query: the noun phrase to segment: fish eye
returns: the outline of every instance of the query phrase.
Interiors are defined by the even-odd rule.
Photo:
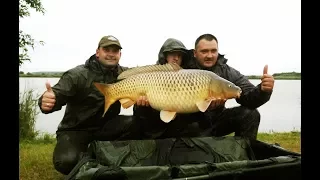
[[[231,88],[232,86],[233,85],[229,84],[228,87]]]

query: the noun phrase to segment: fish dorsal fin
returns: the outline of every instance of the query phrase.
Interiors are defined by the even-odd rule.
[[[163,122],[168,123],[176,117],[176,112],[161,110],[160,113],[160,117]]]
[[[177,71],[183,68],[177,64],[175,63],[167,63],[162,65],[158,64],[154,65],[149,65],[137,67],[131,68],[124,71],[120,74],[119,75],[117,79],[119,80],[124,79],[131,76],[142,73],[152,72],[159,71]]]
[[[205,99],[207,100],[200,101],[196,103],[196,104],[198,108],[201,112],[205,112],[207,110],[213,99]]]
[[[128,108],[135,104],[135,101],[132,100],[128,98],[124,98],[126,99],[121,99],[119,100],[123,108],[127,109]]]

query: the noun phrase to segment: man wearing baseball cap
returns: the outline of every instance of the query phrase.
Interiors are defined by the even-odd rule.
[[[113,67],[117,66],[121,56],[121,49],[122,49],[121,45],[119,41],[116,37],[109,35],[101,38],[101,39],[99,42],[97,50],[95,55],[97,59],[96,60],[101,63],[101,65],[105,66],[106,67]]]
[[[53,155],[53,163],[56,170],[66,175],[71,171],[76,164],[81,153],[87,151],[88,144],[93,140],[99,140],[98,134],[104,127],[109,127],[108,136],[103,138],[111,137],[109,140],[125,138],[126,134],[122,132],[127,131],[132,125],[132,117],[119,115],[120,111],[120,103],[117,102],[113,104],[103,117],[105,99],[103,94],[99,92],[93,84],[93,82],[97,82],[109,84],[115,82],[119,74],[128,68],[119,65],[119,61],[121,57],[121,51],[122,47],[119,40],[112,35],[108,35],[101,38],[98,44],[95,54],[88,58],[85,63],[68,70],[63,74],[58,82],[53,86],[46,82],[46,90],[39,99],[38,103],[42,113],[47,114],[61,110],[62,106],[66,105],[65,113],[57,129],[56,133],[57,143]],[[127,136],[134,137],[127,134]]]

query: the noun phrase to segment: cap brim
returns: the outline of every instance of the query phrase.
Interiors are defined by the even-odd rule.
[[[101,47],[105,47],[109,46],[114,45],[118,46],[121,50],[122,48],[119,44],[112,42],[109,43],[105,43],[100,45]]]

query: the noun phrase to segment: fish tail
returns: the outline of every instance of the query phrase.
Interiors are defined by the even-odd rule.
[[[105,103],[104,112],[102,116],[103,118],[105,114],[109,108],[116,100],[111,95],[110,90],[112,86],[112,84],[95,83],[94,82],[95,87],[104,95],[105,99]]]

